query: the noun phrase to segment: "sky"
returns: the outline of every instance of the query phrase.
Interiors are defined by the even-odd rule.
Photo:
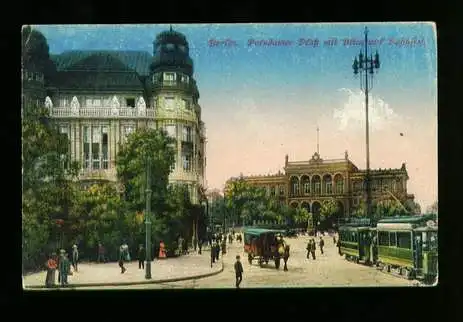
[[[208,188],[222,189],[226,180],[241,173],[251,175],[274,173],[283,170],[286,153],[291,161],[309,160],[317,148],[317,125],[319,129],[319,152],[323,159],[342,158],[347,149],[351,161],[360,168],[365,169],[365,96],[361,89],[361,77],[354,75],[352,67],[354,58],[364,47],[364,27],[368,27],[368,54],[378,52],[381,64],[373,77],[369,100],[370,140],[370,168],[399,168],[405,161],[409,175],[408,190],[424,210],[437,199],[437,70],[436,31],[433,23],[358,23],[352,24],[256,24],[172,25],[173,29],[184,34],[189,42],[190,54],[194,62],[194,74],[200,93],[200,103],[207,132],[207,161],[206,178]],[[68,50],[141,50],[153,53],[153,41],[158,33],[168,29],[169,25],[45,25],[35,27],[46,36],[52,55]]]

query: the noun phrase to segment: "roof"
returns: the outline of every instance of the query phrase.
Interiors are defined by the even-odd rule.
[[[363,226],[351,224],[347,224],[347,225],[340,226],[339,229],[340,231],[345,230],[355,230],[353,231],[360,230],[369,230],[373,229],[372,227],[368,226]]]
[[[400,216],[382,219],[378,221],[378,224],[383,223],[409,223],[411,224],[424,222],[429,220],[433,220],[436,216],[431,214],[432,215],[407,216]]]
[[[285,231],[281,230],[272,229],[256,228],[248,228],[243,230],[245,234],[256,235],[256,236],[259,235],[266,233],[282,233]]]
[[[60,88],[98,89],[102,90],[117,89],[132,89],[143,90],[143,85],[137,73],[133,72],[120,72],[104,73],[93,71],[65,71],[57,73],[57,74],[54,80]]]
[[[141,51],[122,51],[100,50],[89,50],[85,51],[81,50],[75,50],[71,51],[66,51],[58,55],[50,55],[50,57],[57,67],[57,71],[73,70],[76,67],[83,67],[77,64],[91,57],[103,57],[116,59],[129,70],[132,70],[143,76],[149,75],[150,71],[150,65],[152,61],[152,56],[149,52]]]

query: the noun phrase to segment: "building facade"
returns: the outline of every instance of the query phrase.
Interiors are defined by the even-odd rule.
[[[241,177],[248,183],[252,185],[265,188],[268,196],[279,198],[281,204],[285,204],[294,207],[302,207],[318,216],[323,201],[334,198],[338,204],[339,208],[338,217],[349,217],[359,206],[365,195],[365,190],[364,186],[366,171],[359,169],[349,160],[347,150],[344,159],[323,160],[318,153],[314,153],[311,159],[307,161],[290,161],[286,154],[284,172],[273,175],[253,176]],[[404,162],[400,168],[392,169],[370,169],[372,199],[374,203],[380,200],[396,202],[403,204],[409,200],[413,201],[414,195],[407,193],[407,185],[408,175]],[[228,181],[229,183],[238,178],[233,178]]]
[[[79,181],[116,181],[116,157],[119,151],[119,145],[124,142],[129,134],[141,128],[151,128],[164,129],[171,137],[175,138],[176,160],[169,178],[170,183],[184,184],[188,187],[193,204],[199,202],[199,189],[204,183],[206,161],[205,152],[206,146],[205,125],[201,118],[201,107],[198,102],[199,93],[194,76],[194,66],[189,54],[189,45],[184,35],[171,29],[158,34],[153,44],[153,55],[147,52],[129,51],[68,51],[58,55],[49,55],[56,68],[56,73],[46,85],[42,75],[32,70],[23,70],[23,102],[31,101],[40,105],[41,101],[48,108],[51,117],[59,125],[60,131],[68,136],[70,144],[69,149],[73,160],[78,161],[82,166]]]

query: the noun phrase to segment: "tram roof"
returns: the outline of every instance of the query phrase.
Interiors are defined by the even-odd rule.
[[[415,224],[435,219],[435,215],[429,214],[431,215],[408,216],[394,217],[382,219],[378,221],[378,224],[387,223],[406,223]]]
[[[256,236],[259,235],[267,233],[284,233],[284,231],[282,230],[273,229],[255,228],[247,228],[243,230],[245,234],[256,235]]]

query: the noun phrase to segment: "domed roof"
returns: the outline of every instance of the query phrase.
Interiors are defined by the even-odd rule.
[[[180,44],[188,47],[188,43],[185,36],[181,33],[173,30],[171,26],[170,29],[166,31],[164,31],[157,35],[155,41],[156,44],[167,44],[165,43]]]

